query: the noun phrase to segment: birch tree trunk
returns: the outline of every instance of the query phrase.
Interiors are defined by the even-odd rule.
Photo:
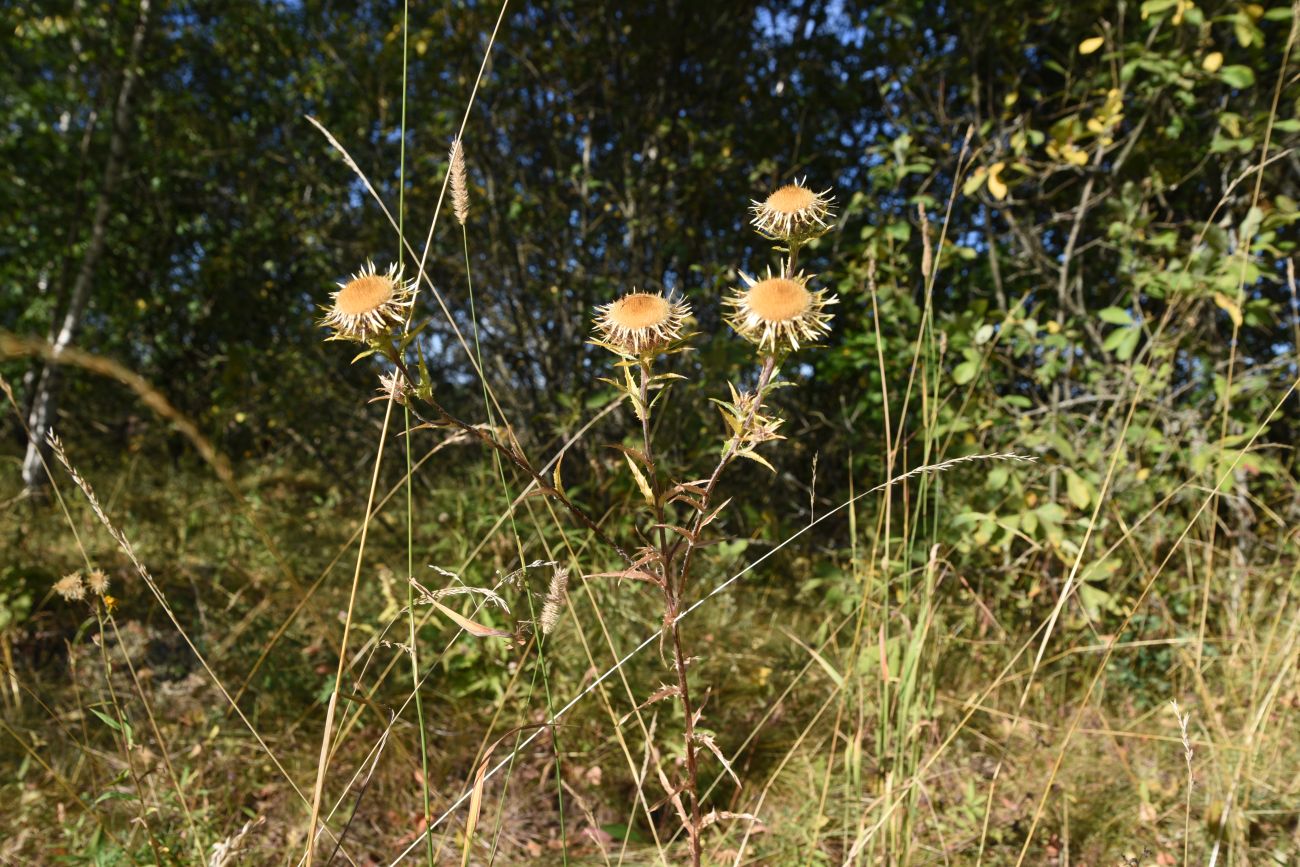
[[[139,61],[148,22],[151,0],[140,0],[138,13],[114,110],[109,146],[102,183],[98,192],[92,218],[90,239],[77,272],[65,311],[53,340],[53,357],[44,364],[35,382],[28,419],[29,439],[22,469],[24,484],[29,491],[39,487],[45,478],[41,463],[48,456],[45,438],[53,422],[57,409],[60,378],[58,357],[72,342],[81,326],[88,304],[96,270],[104,250],[113,190],[121,173],[121,165],[131,121],[131,94],[138,77]]]

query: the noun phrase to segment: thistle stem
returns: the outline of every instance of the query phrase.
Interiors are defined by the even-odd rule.
[[[632,564],[634,560],[623,547],[610,538],[589,515],[562,492],[548,484],[545,480],[517,450],[507,447],[479,427],[463,420],[452,414],[430,395],[422,398],[439,414],[441,422],[428,419],[411,406],[411,412],[424,423],[431,425],[448,424],[461,430],[498,452],[537,483],[540,490],[557,500],[585,527],[591,531],[599,541],[614,549],[625,562]],[[415,384],[421,381],[412,376],[411,372],[396,350],[386,353],[409,383]]]
[[[640,365],[638,414],[642,423],[643,449],[653,501],[652,510],[656,524],[665,607],[665,618],[671,633],[679,693],[685,717],[685,747],[688,776],[688,792],[690,803],[690,824],[688,829],[693,867],[701,864],[700,828],[701,824],[698,788],[698,771],[694,732],[694,710],[691,703],[685,658],[677,616],[681,600],[673,581],[670,552],[665,527],[664,506],[658,469],[654,458],[650,411],[651,358],[642,358]]]

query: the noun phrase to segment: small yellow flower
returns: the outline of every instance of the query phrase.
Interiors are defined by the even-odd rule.
[[[799,350],[800,342],[814,342],[827,333],[832,316],[824,310],[830,304],[839,303],[836,296],[827,296],[824,290],[808,290],[809,278],[801,273],[792,277],[773,276],[769,270],[767,276],[759,281],[741,272],[747,288],[734,290],[723,302],[735,310],[728,317],[728,322],[741,336],[769,352]]]
[[[413,304],[414,284],[403,282],[401,268],[395,263],[383,274],[377,272],[373,263],[369,262],[345,283],[341,283],[339,291],[332,293],[332,303],[319,324],[335,331],[330,339],[347,339],[365,343],[374,336],[404,323],[407,312]]]
[[[654,293],[633,292],[613,302],[596,308],[595,326],[599,342],[615,351],[629,355],[642,355],[661,349],[680,337],[683,325],[691,310],[684,301]]]
[[[764,236],[774,240],[807,240],[819,236],[829,230],[831,226],[827,221],[833,217],[832,201],[829,188],[819,194],[804,185],[804,180],[780,187],[762,202],[752,201],[750,210],[753,214],[752,225]]]
[[[104,595],[102,600],[107,613],[112,614],[116,609],[118,605],[118,600],[114,597],[110,595]]]
[[[66,601],[79,601],[85,598],[86,591],[80,572],[73,572],[64,576],[53,585],[53,591]]]

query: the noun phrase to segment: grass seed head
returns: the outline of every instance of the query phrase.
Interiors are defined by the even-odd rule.
[[[330,339],[346,339],[365,343],[372,337],[403,323],[407,312],[413,304],[414,285],[403,281],[400,267],[393,263],[384,274],[377,272],[373,263],[369,261],[345,283],[339,284],[340,289],[332,294],[332,302],[320,324],[335,331]]]
[[[762,234],[770,239],[783,241],[806,240],[819,236],[831,228],[827,221],[833,217],[832,201],[829,189],[818,193],[803,185],[805,181],[798,181],[781,187],[771,194],[763,202],[751,201],[752,225]]]
[[[452,195],[453,211],[456,218],[463,227],[467,223],[469,211],[469,200],[463,146],[459,136],[453,142],[450,152],[450,184]]]
[[[825,311],[826,306],[839,302],[836,296],[827,296],[824,290],[809,290],[809,278],[801,273],[791,277],[773,276],[770,270],[761,281],[741,272],[746,288],[734,290],[723,302],[735,310],[728,318],[729,324],[743,337],[768,352],[797,351],[801,342],[814,342],[829,332],[832,315]]]
[[[599,342],[627,355],[645,355],[661,349],[679,338],[685,321],[691,310],[683,300],[648,292],[633,292],[613,302],[597,307],[595,325]]]
[[[540,627],[543,635],[549,635],[557,624],[561,613],[567,601],[567,587],[569,575],[569,569],[561,567],[556,567],[551,580],[539,620]]]

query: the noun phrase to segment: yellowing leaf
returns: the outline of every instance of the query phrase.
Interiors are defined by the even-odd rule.
[[[1094,53],[1104,45],[1104,37],[1097,36],[1086,39],[1080,43],[1078,49],[1080,54],[1087,55]]]
[[[1085,480],[1073,471],[1067,471],[1066,477],[1067,481],[1067,496],[1073,506],[1077,509],[1085,509],[1091,501],[1092,495],[1091,488]]]
[[[490,637],[512,637],[512,633],[494,629],[466,618],[436,600],[430,600],[434,606],[442,613],[471,635],[481,638]]]
[[[1005,199],[1008,193],[1007,185],[999,177],[1000,171],[1005,167],[1005,163],[999,161],[989,168],[987,180],[987,185],[990,193],[999,201]]]
[[[1222,53],[1217,51],[1206,55],[1202,62],[1202,67],[1206,72],[1213,73],[1217,72],[1221,67],[1225,58]]]
[[[763,466],[773,473],[777,471],[767,460],[750,449],[746,449],[736,453],[738,457],[746,458],[755,462]]]
[[[1216,291],[1213,296],[1216,305],[1221,309],[1228,313],[1233,322],[1235,327],[1239,328],[1242,324],[1242,316],[1240,308],[1236,302],[1223,293]]]
[[[625,453],[624,456],[631,471],[638,487],[649,505],[653,508],[655,504],[655,498],[650,485],[645,476],[630,456]]]

